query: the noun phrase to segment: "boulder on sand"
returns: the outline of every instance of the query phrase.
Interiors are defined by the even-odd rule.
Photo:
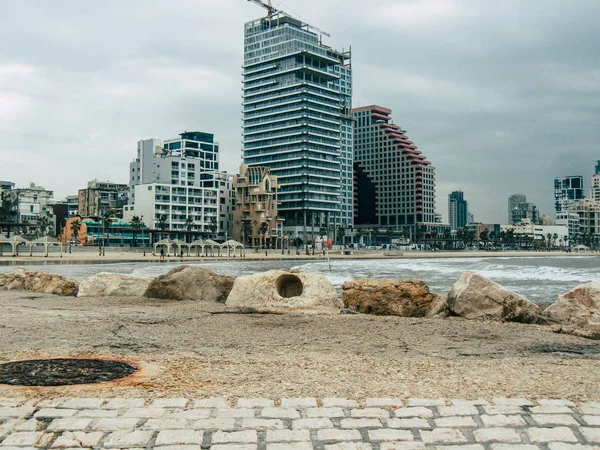
[[[21,268],[19,268],[10,273],[4,274],[0,274],[0,288],[7,290],[21,290],[63,296],[77,296],[79,283],[77,281],[71,280],[59,275],[50,274],[39,272],[31,271]]]
[[[150,283],[156,277],[148,276],[139,276],[102,272],[81,282],[79,286],[78,297],[106,297],[110,296],[127,297],[138,297],[143,295]]]
[[[284,312],[303,310],[307,312],[339,312],[342,306],[335,289],[329,280],[323,275],[293,271],[273,270],[246,276],[236,277],[233,287],[226,301],[226,306],[240,308],[251,308],[261,312],[277,311]]]
[[[451,313],[467,319],[488,318],[509,321],[540,324],[548,322],[540,316],[540,307],[521,296],[482,276],[466,271],[452,287],[448,295],[448,306]]]
[[[355,279],[342,284],[342,299],[345,307],[362,313],[378,315],[392,315],[404,317],[421,317],[425,316],[431,304],[437,296],[429,292],[429,288],[423,281],[409,280],[386,280],[364,279]]]
[[[180,300],[196,300],[212,302],[219,302],[224,303],[233,285],[234,277],[218,275],[209,269],[184,265],[173,269],[166,274],[157,277],[151,282],[143,295],[149,298]]]
[[[574,325],[578,327],[586,327],[591,326],[600,327],[600,282],[591,282],[586,284],[580,285],[563,295],[559,297],[557,301],[548,307],[543,314],[552,320],[560,323]]]

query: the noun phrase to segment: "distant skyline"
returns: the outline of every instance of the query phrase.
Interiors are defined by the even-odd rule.
[[[600,59],[597,54],[600,43],[600,3],[596,0],[497,1],[487,0],[383,0],[372,2],[273,0],[273,4],[331,33],[323,42],[338,49],[353,47],[354,107],[376,104],[392,108],[394,121],[401,126],[436,168],[437,210],[447,219],[447,197],[452,190],[462,190],[477,221],[505,223],[507,198],[521,192],[544,214],[553,216],[553,180],[557,176],[582,175],[588,195],[595,159],[600,158]],[[55,200],[75,193],[94,177],[127,184],[129,162],[135,158],[137,140],[150,138],[169,139],[188,129],[214,133],[221,146],[221,168],[235,174],[241,161],[241,73],[244,23],[264,15],[264,10],[244,0],[153,0],[105,1],[29,0],[25,2],[3,2],[0,33],[0,179],[14,181],[19,188],[33,182],[55,191]]]

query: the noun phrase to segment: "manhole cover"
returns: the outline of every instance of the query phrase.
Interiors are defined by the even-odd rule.
[[[54,386],[84,384],[104,382],[123,378],[132,374],[137,370],[134,366],[122,362],[106,360],[84,359],[50,359],[48,360],[32,360],[11,362],[0,365],[0,383],[12,385],[33,386]]]
[[[565,346],[563,347],[542,345],[544,346],[532,347],[531,352],[538,353],[553,354],[561,356],[580,357],[585,358],[600,359],[600,347],[585,347]]]

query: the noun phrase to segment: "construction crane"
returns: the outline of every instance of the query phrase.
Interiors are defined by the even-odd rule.
[[[279,14],[284,15],[300,21],[302,25],[317,32],[322,35],[330,37],[330,34],[316,27],[301,20],[297,19],[290,14],[276,8],[272,5],[271,0],[266,0],[266,2],[261,0],[247,0],[267,10],[267,18],[272,19]]]

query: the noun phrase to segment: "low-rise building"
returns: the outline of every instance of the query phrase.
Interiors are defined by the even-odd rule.
[[[254,166],[250,167],[242,165],[239,174],[234,177],[235,195],[235,208],[233,214],[233,238],[250,246],[258,247],[262,245],[263,239],[273,239],[269,245],[280,248],[284,241],[283,219],[278,217],[278,181],[276,176],[272,175],[269,168],[261,166]],[[265,233],[261,235],[261,227],[263,223],[267,224]]]
[[[6,192],[5,195],[12,208],[14,221],[20,224],[27,224],[19,230],[32,236],[39,235],[54,235],[57,229],[55,217],[51,203],[53,192],[40,186],[36,186],[35,183],[30,183],[29,187],[23,188],[16,188]]]
[[[88,182],[87,188],[79,190],[78,197],[78,209],[77,214],[89,217],[103,217],[109,210],[114,212],[117,217],[122,217],[123,206],[127,204],[128,196],[128,185],[116,183],[109,181],[105,181],[93,180]]]
[[[531,241],[542,240],[546,242],[548,247],[562,247],[568,245],[569,233],[567,225],[541,225],[533,223],[530,219],[525,219],[523,222],[512,225],[501,225],[501,232],[506,232],[512,229],[515,236],[525,238],[525,242],[529,238]]]

